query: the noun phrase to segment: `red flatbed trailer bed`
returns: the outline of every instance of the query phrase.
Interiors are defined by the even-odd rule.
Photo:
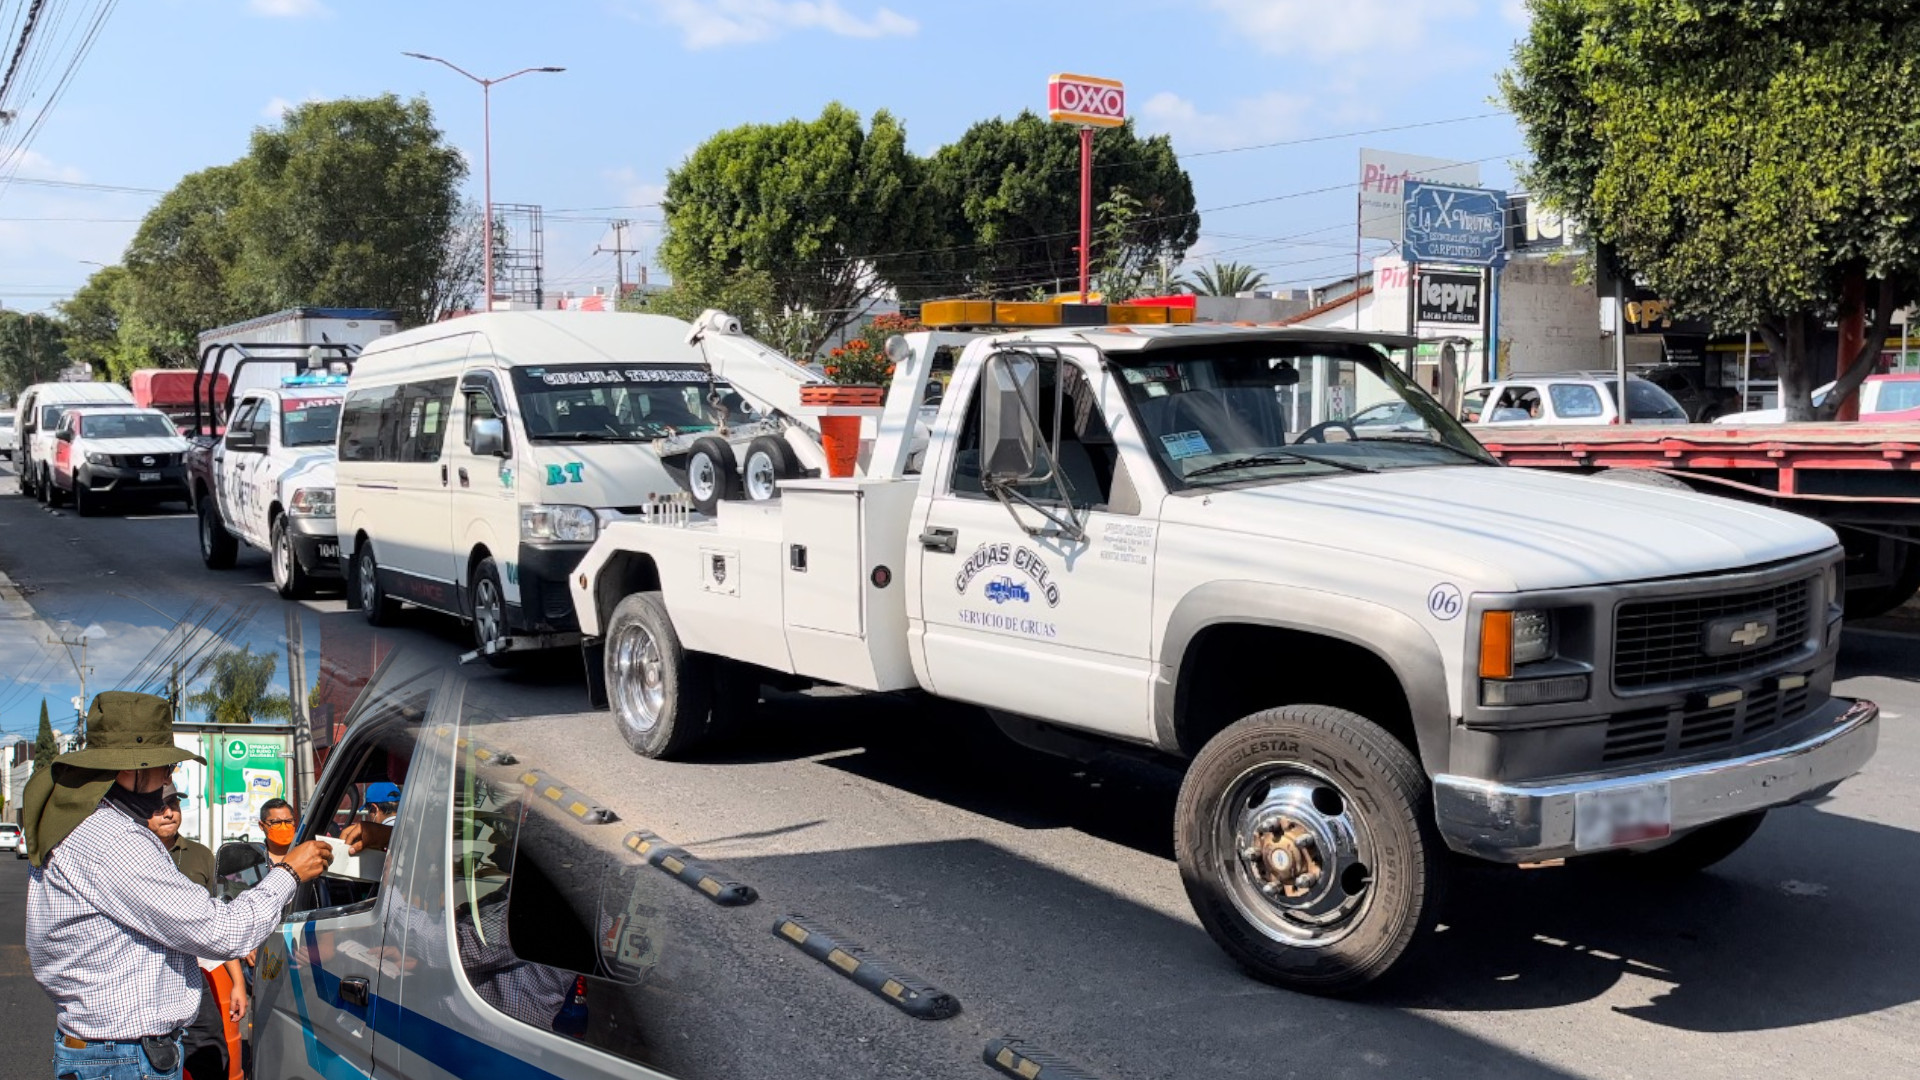
[[[1488,450],[1505,463],[1516,467],[1558,469],[1649,483],[1682,484],[1690,489],[1794,511],[1834,526],[1848,550],[1848,616],[1862,618],[1892,610],[1920,591],[1920,424],[1804,422],[1746,427],[1704,425],[1526,426],[1472,428]]]

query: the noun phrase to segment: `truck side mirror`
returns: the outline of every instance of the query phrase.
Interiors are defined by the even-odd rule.
[[[469,434],[469,448],[472,453],[478,456],[506,457],[504,422],[498,418],[482,418],[474,421]]]
[[[225,437],[226,446],[228,450],[252,452],[259,449],[257,433],[250,428],[240,430],[229,430]]]
[[[1038,422],[1039,371],[1036,359],[1020,353],[998,353],[988,358],[981,377],[981,478],[989,483],[1016,484],[1034,479],[1038,473],[1039,448],[1043,438]]]
[[[225,899],[231,899],[260,882],[271,867],[264,848],[250,842],[233,841],[222,844],[216,855],[216,875],[221,896]]]
[[[73,436],[71,429],[64,429],[57,432],[55,436],[57,441],[71,443]]]

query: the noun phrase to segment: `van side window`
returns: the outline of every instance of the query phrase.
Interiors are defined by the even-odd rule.
[[[343,405],[339,430],[338,457],[345,461],[375,462],[389,459],[382,451],[382,431],[384,421],[394,397],[396,387],[382,386],[372,388],[351,390]]]
[[[402,462],[431,463],[439,460],[446,432],[455,380],[449,378],[402,385],[394,396],[395,422],[393,429],[395,439],[392,460]]]

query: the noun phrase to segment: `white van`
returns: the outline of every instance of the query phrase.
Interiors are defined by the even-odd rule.
[[[349,604],[381,626],[403,601],[471,620],[478,646],[573,632],[577,625],[566,580],[602,526],[682,487],[681,478],[663,464],[654,441],[714,429],[718,394],[739,402],[714,380],[698,348],[685,342],[689,324],[668,317],[634,314],[518,311],[473,315],[384,337],[366,347],[352,371],[339,426],[336,513]]]
[[[62,415],[74,408],[134,405],[133,395],[127,387],[114,383],[76,382],[50,382],[30,385],[21,393],[15,407],[17,448],[15,469],[21,494],[38,497],[45,503],[58,494],[50,480],[56,442],[54,436]]]

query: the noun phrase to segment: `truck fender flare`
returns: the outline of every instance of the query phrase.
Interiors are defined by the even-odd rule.
[[[1185,594],[1171,613],[1162,639],[1154,685],[1153,720],[1155,742],[1164,750],[1179,753],[1176,721],[1180,670],[1191,643],[1203,630],[1216,625],[1252,625],[1291,630],[1346,642],[1374,654],[1394,672],[1406,697],[1421,758],[1429,774],[1445,771],[1449,757],[1451,714],[1445,666],[1434,638],[1409,615],[1381,604],[1344,595],[1260,582],[1233,581],[1204,584]]]

